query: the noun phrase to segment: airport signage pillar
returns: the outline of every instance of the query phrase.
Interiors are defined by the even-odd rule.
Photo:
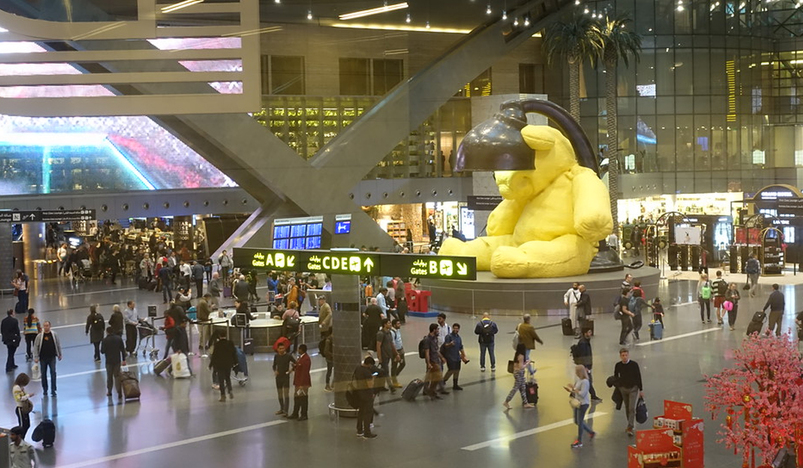
[[[362,358],[361,327],[362,317],[360,305],[359,276],[353,275],[332,275],[333,341],[334,377],[333,385],[335,392],[334,406],[338,409],[351,409],[346,399],[345,393],[354,371],[361,362]]]
[[[14,253],[12,234],[12,224],[0,222],[0,291],[5,292],[9,292],[13,289],[10,284],[13,277],[14,270],[13,251]]]

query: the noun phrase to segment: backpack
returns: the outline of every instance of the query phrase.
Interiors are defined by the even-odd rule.
[[[746,273],[753,274],[758,274],[760,269],[758,260],[754,258],[749,258],[746,264]]]
[[[284,320],[283,325],[289,337],[298,334],[300,326],[300,319],[295,316],[289,316]]]
[[[426,349],[427,351],[429,345],[428,342],[428,335],[425,335],[420,341],[418,345],[418,349],[419,357],[422,359],[426,359]]]
[[[711,298],[712,289],[709,282],[705,282],[702,287],[701,289],[700,296],[702,299],[707,300]]]
[[[725,296],[726,293],[728,288],[728,284],[724,279],[720,279],[717,285],[717,294],[720,296]]]
[[[627,308],[631,313],[635,313],[637,312],[638,302],[638,298],[634,296],[629,299],[629,300]]]
[[[575,362],[581,357],[580,354],[579,344],[572,344],[570,348],[570,353]]]

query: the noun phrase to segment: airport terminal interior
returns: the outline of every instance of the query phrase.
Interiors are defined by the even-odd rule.
[[[803,293],[803,109],[798,92],[803,64],[803,2],[793,0],[0,0],[0,310],[19,309],[17,270],[27,277],[30,308],[58,334],[63,352],[53,396],[36,379],[26,387],[34,404],[26,440],[35,450],[37,466],[76,467],[302,465],[414,467],[429,464],[629,468],[738,466],[744,456],[719,440],[733,420],[708,408],[706,381],[736,364],[756,312],[765,309],[775,284],[785,298],[779,337],[761,333],[756,346],[791,340],[800,366],[798,299]],[[299,325],[312,362],[308,419],[281,416],[272,367],[279,327],[251,326],[256,352],[246,357],[249,376],[235,375],[232,397],[220,402],[196,324],[189,325],[189,379],[156,370],[167,343],[160,330],[126,360],[142,391],[139,401],[106,396],[106,367],[95,361],[85,326],[91,304],[108,320],[114,306],[134,301],[140,317],[158,325],[176,294],[164,295],[155,263],[172,253],[203,268],[199,287],[221,286],[220,309],[233,310],[230,271],[252,276],[257,314],[265,314],[283,300],[268,290],[269,274],[317,275]],[[401,328],[406,364],[398,379],[402,387],[375,395],[374,438],[356,436],[355,417],[343,404],[350,376],[368,351],[356,345],[361,313],[382,288],[395,279],[409,313]],[[601,400],[591,403],[585,420],[596,435],[573,447],[578,432],[565,386],[574,381],[574,330],[564,331],[564,295],[574,282],[586,284],[593,321],[593,384]],[[420,393],[412,402],[401,397],[406,384],[426,376],[418,344],[440,312],[460,328],[466,355],[457,389],[436,399]],[[628,435],[624,410],[617,410],[607,383],[624,346],[640,367],[649,418]],[[518,378],[506,370],[514,355],[514,331],[528,313],[542,341],[531,353],[539,397],[534,407],[523,407],[517,394],[506,412],[502,404]],[[663,338],[650,336],[651,311],[644,309],[640,340],[629,334],[622,346],[614,302],[624,283],[640,282],[648,304],[663,303]],[[700,321],[701,272],[718,272],[742,294],[734,322]],[[316,309],[317,293],[334,307],[335,392],[327,391]],[[17,374],[34,372],[22,343],[6,379],[0,414],[0,437],[18,423],[12,387]],[[480,367],[480,346],[474,330],[485,312],[496,324],[496,370]],[[31,439],[33,430],[45,418],[54,422],[57,436],[51,448]],[[803,465],[803,431],[787,433],[790,458]],[[659,435],[652,425],[684,418],[702,420]],[[749,295],[746,284],[757,260],[761,276]],[[241,346],[241,328],[221,327]],[[761,452],[743,466],[762,467]]]

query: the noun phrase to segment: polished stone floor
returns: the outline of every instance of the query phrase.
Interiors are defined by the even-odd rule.
[[[497,338],[498,373],[481,373],[472,316],[452,316],[446,320],[463,324],[465,349],[472,362],[464,367],[460,382],[466,389],[434,402],[419,398],[412,404],[386,392],[378,397],[377,406],[382,415],[375,420],[378,439],[365,440],[355,437],[354,420],[333,420],[326,409],[334,395],[323,392],[325,361],[313,350],[313,386],[310,398],[310,419],[304,422],[288,421],[275,416],[277,404],[269,354],[249,358],[250,381],[246,387],[234,387],[235,400],[218,403],[218,393],[212,389],[206,360],[194,355],[190,362],[196,374],[190,381],[154,376],[152,363],[142,358],[128,363],[140,374],[142,401],[122,404],[105,396],[105,372],[92,361],[92,349],[83,331],[89,303],[99,303],[106,319],[113,305],[133,298],[142,314],[150,303],[162,310],[161,294],[137,290],[132,281],[124,280],[113,286],[98,280],[72,288],[68,279],[34,280],[31,303],[42,320],[50,320],[63,342],[65,359],[58,364],[58,397],[42,397],[38,382],[27,389],[36,393],[33,427],[45,416],[55,421],[58,432],[55,448],[43,449],[36,443],[41,466],[81,467],[188,466],[324,466],[336,467],[379,466],[387,467],[452,466],[458,467],[527,466],[620,468],[626,465],[626,446],[634,440],[625,436],[625,414],[616,411],[604,382],[618,358],[618,324],[608,315],[597,315],[594,345],[594,367],[598,391],[605,401],[593,407],[590,424],[599,435],[580,450],[569,447],[577,432],[563,387],[570,379],[569,346],[575,341],[561,334],[558,315],[534,319],[545,344],[534,352],[541,398],[536,409],[524,410],[517,405],[506,414],[500,406],[514,379],[503,370],[513,353],[510,344],[515,318],[497,320],[501,331]],[[665,341],[650,344],[646,330],[641,345],[634,347],[630,356],[641,364],[651,416],[660,414],[663,398],[693,403],[695,415],[706,420],[706,467],[735,467],[738,460],[716,441],[719,423],[703,412],[704,377],[732,364],[732,350],[739,346],[752,312],[762,307],[770,288],[763,284],[758,298],[742,300],[736,330],[700,324],[698,308],[692,301],[693,282],[681,279],[663,280],[659,293],[667,307]],[[407,351],[413,353],[430,320],[411,318],[403,330]],[[793,283],[781,287],[788,300],[784,328],[791,328],[803,289]],[[14,375],[6,374],[7,395],[0,410],[0,427],[16,425],[10,389]],[[412,353],[401,379],[404,383],[423,374],[423,362]],[[21,371],[30,371],[21,347],[16,356]],[[3,311],[13,306],[13,296],[0,298]],[[612,298],[594,297],[597,306],[607,307]]]

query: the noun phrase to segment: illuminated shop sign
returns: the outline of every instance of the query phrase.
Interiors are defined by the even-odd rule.
[[[353,252],[338,252],[314,250],[291,250],[234,248],[234,265],[239,268],[250,268],[285,271],[316,272],[334,274],[376,276],[391,276],[471,280],[476,279],[476,259],[472,257],[402,254]]]

